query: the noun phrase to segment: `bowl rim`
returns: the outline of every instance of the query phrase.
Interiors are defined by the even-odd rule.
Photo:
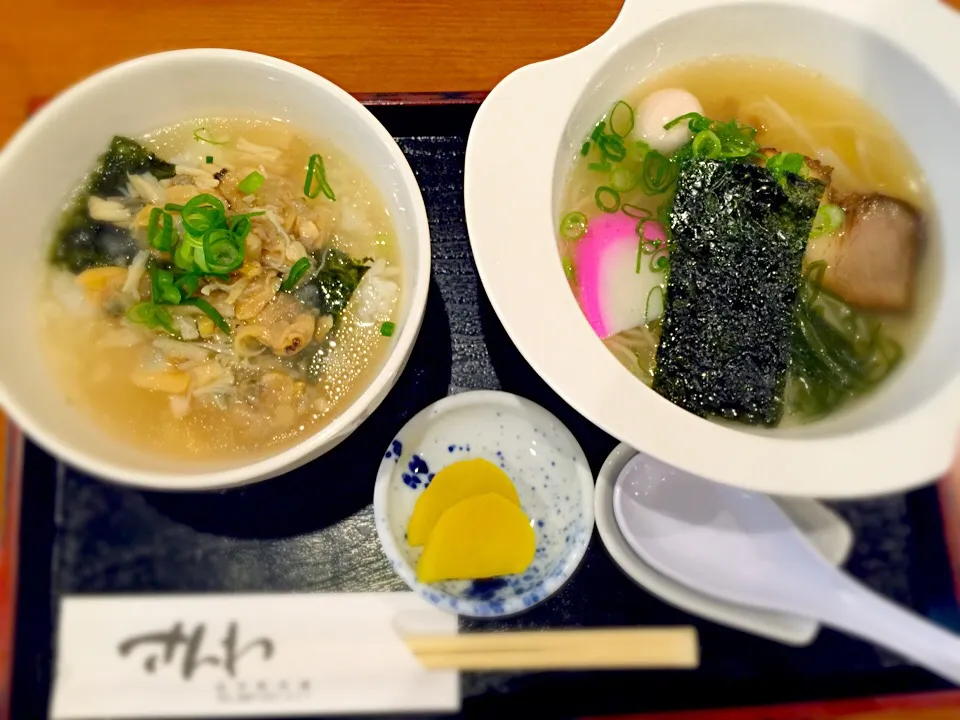
[[[960,16],[935,0],[920,0],[910,8],[916,13],[914,29],[906,33],[899,0],[719,0],[627,0],[616,22],[601,38],[571,54],[526,66],[508,76],[491,92],[477,114],[467,144],[464,181],[466,219],[478,273],[495,312],[515,345],[546,382],[582,415],[608,433],[646,453],[699,476],[756,491],[807,497],[860,497],[904,490],[934,481],[949,466],[960,421],[960,375],[953,376],[940,393],[884,424],[835,436],[801,436],[752,433],[702,419],[676,406],[637,381],[596,338],[563,278],[559,257],[546,259],[525,248],[546,248],[545,237],[554,238],[553,193],[557,152],[567,145],[566,128],[579,102],[607,61],[624,47],[666,22],[691,13],[738,6],[775,7],[821,13],[880,37],[900,49],[941,84],[948,96],[960,106],[960,77],[954,71],[956,51],[950,32],[960,27]],[[517,284],[535,284],[540,303],[550,303],[551,312],[525,310],[515,297]],[[521,179],[497,162],[520,153],[528,160]],[[810,473],[809,453],[815,448],[821,460],[816,473]],[[506,237],[537,238],[524,243],[507,243]],[[528,108],[555,107],[552,113],[528,112]],[[564,339],[564,352],[554,351],[559,337]],[[858,461],[868,457],[869,469]]]
[[[9,160],[43,139],[51,124],[70,114],[77,100],[96,88],[123,81],[142,70],[165,66],[190,65],[214,61],[235,63],[238,67],[262,67],[310,84],[318,91],[318,99],[341,103],[377,137],[390,157],[399,179],[406,188],[413,202],[405,211],[413,215],[419,253],[417,266],[409,268],[411,281],[403,293],[409,294],[409,310],[377,374],[360,395],[329,423],[290,447],[242,465],[228,468],[179,472],[138,469],[89,453],[83,448],[63,443],[36,421],[29,407],[13,399],[0,378],[0,403],[11,419],[47,452],[89,474],[124,485],[156,490],[186,491],[223,489],[264,480],[313,457],[320,449],[329,450],[356,429],[381,402],[402,372],[419,332],[426,306],[431,266],[430,233],[426,209],[418,183],[408,162],[394,139],[376,117],[354,97],[329,80],[305,68],[272,56],[240,50],[219,48],[192,48],[148,54],[110,66],[76,83],[44,105],[22,125],[0,152],[0,173]]]
[[[572,447],[577,453],[575,461],[580,489],[579,503],[580,513],[586,525],[581,540],[566,550],[562,573],[542,578],[535,587],[521,594],[511,596],[502,602],[502,610],[495,612],[488,601],[455,597],[434,586],[421,583],[416,579],[415,569],[408,563],[392,534],[387,517],[388,493],[397,464],[391,455],[392,440],[389,444],[377,472],[373,495],[373,505],[375,525],[380,544],[391,565],[407,586],[425,600],[443,610],[465,616],[489,618],[510,616],[523,612],[551,597],[571,579],[583,561],[591,542],[595,525],[594,508],[594,477],[582,448],[571,431],[554,415],[538,404],[524,397],[503,391],[479,390],[454,394],[441,399],[424,408],[406,422],[393,437],[398,438],[410,427],[418,425],[439,414],[467,407],[485,405],[515,409],[519,406],[526,413],[534,413],[554,423],[567,435]]]

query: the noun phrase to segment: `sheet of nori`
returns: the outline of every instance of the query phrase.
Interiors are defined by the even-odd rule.
[[[783,187],[767,168],[751,164],[691,158],[682,162],[670,225],[673,245],[671,256],[662,334],[656,357],[654,389],[674,403],[700,416],[718,416],[750,424],[776,425],[782,414],[794,309],[807,239],[825,186],[822,182],[788,175]]]

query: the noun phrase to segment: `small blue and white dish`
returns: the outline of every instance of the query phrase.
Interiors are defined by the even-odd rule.
[[[553,594],[571,577],[585,555],[594,527],[592,474],[582,449],[568,429],[550,413],[526,399],[504,392],[476,391],[447,397],[421,411],[405,425],[386,451],[377,476],[374,493],[375,522],[381,545],[395,570],[413,591],[442,610],[472,617],[499,617],[523,612]],[[535,559],[525,573],[486,580],[422,584],[416,580],[416,567],[422,548],[409,546],[405,534],[416,501],[438,471],[456,461],[483,458],[502,468],[515,484],[523,510],[531,520],[537,540]]]

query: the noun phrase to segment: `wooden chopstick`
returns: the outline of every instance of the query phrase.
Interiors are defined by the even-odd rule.
[[[491,670],[525,669],[530,670],[567,669],[696,668],[699,664],[698,635],[694,627],[671,627],[667,628],[619,628],[472,633],[448,636],[427,636],[405,637],[404,641],[423,666],[432,669]]]

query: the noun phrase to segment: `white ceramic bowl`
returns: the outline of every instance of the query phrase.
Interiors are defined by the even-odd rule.
[[[709,479],[776,494],[831,497],[877,494],[916,486],[938,477],[948,466],[960,426],[960,204],[956,200],[960,147],[949,140],[960,124],[960,15],[934,0],[763,0],[627,0],[619,18],[602,38],[570,55],[522,68],[497,86],[479,110],[468,141],[465,176],[466,215],[474,254],[486,292],[512,340],[539,374],[580,413],[619,439],[674,466]],[[638,81],[672,66],[713,55],[767,56],[811,67],[857,92],[886,116],[908,141],[930,183],[937,212],[932,220],[941,240],[940,292],[926,338],[904,367],[870,399],[822,421],[790,431],[737,428],[704,420],[675,406],[632,377],[595,336],[569,290],[556,249],[554,226],[567,167],[595,120]]]
[[[0,293],[6,336],[0,359],[0,405],[42,447],[87,472],[116,481],[158,489],[205,489],[237,485],[274,476],[319,456],[345,438],[379,405],[402,371],[418,333],[425,307],[430,271],[430,239],[425,208],[415,177],[396,143],[378,121],[349,94],[316,74],[281,60],[245,52],[209,49],[168,52],[141,58],[107,69],[66,91],[34,116],[0,153],[0,215],[5,223],[0,242],[5,271]],[[56,222],[67,198],[115,134],[137,135],[190,118],[230,113],[279,118],[329,140],[353,158],[373,181],[385,200],[396,229],[403,260],[403,294],[393,346],[380,371],[363,393],[327,426],[292,447],[265,458],[244,464],[209,466],[145,453],[121,443],[68,403],[47,372],[39,344],[34,305]]]
[[[593,503],[594,481],[586,459],[574,436],[556,417],[529,400],[504,392],[478,391],[449,396],[422,410],[403,427],[386,451],[374,487],[374,517],[380,543],[394,569],[410,587],[429,602],[446,611],[474,617],[504,616],[519,613],[552,596],[573,574],[585,555],[594,527]],[[533,563],[523,573],[490,581],[459,581],[425,584],[418,582],[415,569],[423,548],[409,546],[405,535],[415,504],[436,473],[455,461],[483,458],[503,468],[515,485],[522,506],[534,529],[537,547]]]

